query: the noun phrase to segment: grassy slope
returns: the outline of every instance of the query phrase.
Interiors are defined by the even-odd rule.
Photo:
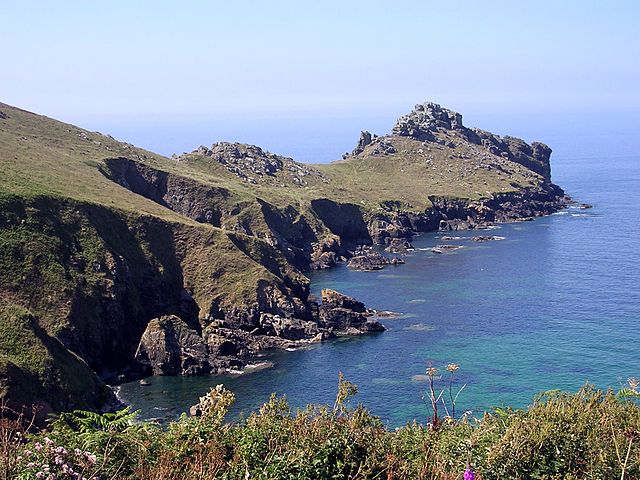
[[[78,357],[70,352],[56,339],[48,335],[37,323],[34,317],[26,310],[0,300],[0,384],[0,397],[8,396],[10,408],[19,409],[22,402],[28,404],[35,403],[41,410],[38,415],[45,416],[53,410],[61,411],[76,408],[98,408],[111,397],[111,393],[93,373],[87,364]]]
[[[144,317],[153,304],[174,308],[181,300],[165,294],[179,295],[182,284],[189,289],[198,304],[204,306],[215,304],[228,307],[256,300],[256,282],[282,283],[277,274],[295,277],[303,283],[307,280],[276,256],[281,268],[270,271],[251,255],[256,240],[236,234],[231,238],[223,230],[195,222],[120,186],[104,177],[98,169],[105,158],[123,156],[169,170],[176,165],[173,161],[116,141],[108,137],[1,104],[0,111],[9,118],[0,118],[0,299],[9,308],[28,308],[45,334],[59,336],[94,366],[103,362],[99,345],[109,345],[111,335],[121,343],[129,336],[139,338]],[[29,379],[16,371],[28,364],[37,365],[52,358],[42,349],[33,350],[34,358],[26,362],[16,357],[16,350],[3,343],[0,350],[4,354],[2,378],[11,370],[21,389],[36,394],[34,384],[47,385],[65,381],[51,368]],[[78,378],[89,392],[105,387],[87,368]],[[1,322],[9,321],[9,309],[0,311]],[[108,325],[107,319],[120,318],[120,324]],[[78,405],[93,408],[93,404],[82,402]],[[57,402],[53,409],[59,409],[62,404]],[[250,246],[241,249],[242,242]]]
[[[4,120],[0,119],[0,197],[16,197],[30,199],[41,197],[68,199],[99,205],[116,210],[130,222],[141,216],[151,215],[172,223],[182,224],[189,227],[183,237],[210,237],[204,243],[210,247],[215,244],[220,247],[215,253],[220,255],[216,265],[225,267],[227,272],[238,279],[240,290],[232,289],[228,292],[240,298],[246,285],[242,278],[261,276],[271,280],[272,276],[259,264],[237,249],[221,230],[192,220],[139,195],[133,193],[108,179],[97,168],[104,165],[104,159],[122,156],[147,164],[155,168],[196,179],[205,184],[223,186],[237,193],[234,201],[251,200],[256,197],[236,180],[203,173],[186,165],[115,140],[107,136],[86,130],[0,103],[0,111],[10,117]],[[226,277],[227,282],[234,284],[233,278]]]
[[[445,132],[438,135],[457,144],[455,148],[431,143],[426,144],[407,137],[390,137],[398,153],[386,156],[372,154],[370,146],[360,155],[336,162],[309,166],[325,176],[307,175],[308,186],[295,186],[286,170],[257,185],[242,181],[216,161],[194,154],[179,162],[116,141],[108,137],[1,104],[0,110],[9,115],[9,119],[0,121],[0,190],[21,195],[47,194],[94,202],[108,206],[154,215],[174,221],[185,222],[189,220],[126,190],[103,177],[97,168],[105,158],[124,156],[164,171],[195,179],[204,184],[223,187],[233,192],[239,200],[250,200],[257,196],[279,206],[299,205],[303,211],[311,199],[327,198],[342,202],[349,201],[376,210],[381,200],[397,200],[421,210],[431,205],[427,196],[438,195],[465,198],[477,198],[541,183],[541,178],[520,165],[500,158],[479,147],[462,142],[454,132]],[[478,168],[480,163],[497,163],[505,170]]]

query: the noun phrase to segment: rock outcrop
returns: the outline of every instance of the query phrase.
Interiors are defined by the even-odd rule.
[[[253,184],[265,183],[270,178],[274,178],[281,172],[287,174],[295,186],[302,187],[307,185],[306,177],[313,176],[320,179],[325,180],[324,175],[318,171],[287,157],[282,156],[267,152],[257,146],[238,143],[218,142],[209,147],[201,146],[189,154],[210,158],[223,166],[228,171],[243,181]],[[188,158],[186,154],[175,158],[179,161]]]
[[[447,145],[451,142],[439,137],[438,133],[444,131],[451,131],[459,135],[461,139],[485,147],[490,153],[504,157],[514,162],[519,163],[542,176],[550,182],[551,174],[549,159],[552,151],[547,145],[535,141],[530,145],[518,138],[507,136],[502,137],[479,129],[471,129],[464,126],[462,120],[462,115],[433,103],[417,104],[413,111],[398,120],[392,131],[394,135],[413,137],[420,140],[431,141]]]
[[[379,252],[369,247],[362,246],[355,251],[352,257],[348,262],[348,267],[354,270],[369,271],[381,270],[388,265],[397,265],[406,263],[399,257],[394,257],[390,258],[383,255]]]
[[[177,375],[210,373],[208,362],[208,351],[201,337],[196,331],[189,328],[185,322],[175,315],[170,315],[151,320],[145,329],[134,357],[136,361],[142,365],[150,367],[153,375]]]
[[[133,371],[135,376],[156,375],[193,375],[211,373],[222,373],[243,368],[258,352],[275,348],[296,348],[306,344],[324,341],[338,336],[353,335],[384,331],[384,326],[372,317],[375,312],[365,307],[363,303],[333,290],[326,289],[322,291],[321,304],[316,304],[310,320],[265,313],[261,314],[258,324],[250,331],[240,328],[232,328],[223,321],[213,322],[201,334],[191,328],[181,319],[174,315],[152,319],[148,324],[138,346],[135,356],[136,365]]]

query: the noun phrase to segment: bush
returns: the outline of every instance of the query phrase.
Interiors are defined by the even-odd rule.
[[[43,433],[6,436],[9,430],[0,423],[0,439],[4,438],[5,464],[13,468],[14,478],[75,478],[177,480],[196,479],[460,479],[464,478],[493,479],[623,479],[640,478],[640,412],[635,391],[602,392],[588,386],[573,394],[550,392],[540,395],[528,410],[497,409],[478,419],[444,417],[437,425],[412,423],[395,430],[389,430],[362,406],[351,407],[348,402],[358,389],[341,377],[334,406],[310,406],[294,413],[284,397],[273,397],[256,412],[237,424],[224,424],[224,417],[234,397],[220,385],[201,399],[198,417],[183,416],[163,430],[154,424],[135,421],[135,414],[126,409],[115,414],[100,415],[79,411],[61,415]]]

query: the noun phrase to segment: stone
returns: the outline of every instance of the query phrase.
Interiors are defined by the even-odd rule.
[[[471,238],[472,241],[477,242],[484,242],[502,240],[504,239],[504,237],[496,236],[475,236]]]
[[[372,136],[370,132],[366,131],[361,131],[357,144],[355,148],[352,152],[352,156],[355,156],[363,152],[366,146],[372,143]]]
[[[368,252],[370,253],[357,255],[351,258],[347,264],[349,268],[362,271],[370,271],[381,270],[392,262],[386,257],[377,252]]]
[[[457,245],[444,244],[442,245],[437,245],[430,250],[434,253],[439,254],[440,254],[456,250],[464,247]]]
[[[211,370],[208,361],[208,350],[202,338],[196,331],[189,328],[185,322],[175,315],[171,315],[153,319],[149,322],[142,336],[135,354],[135,360],[140,364],[148,368],[155,375],[177,375],[207,373]]]
[[[395,135],[413,137],[422,140],[427,140],[434,139],[434,133],[440,130],[456,130],[463,129],[462,116],[458,113],[442,107],[438,104],[430,102],[416,105],[413,111],[406,115],[399,118],[391,131]]]
[[[403,253],[409,250],[413,250],[413,245],[405,238],[393,238],[387,237],[385,240],[386,248],[385,246],[385,251],[393,253]]]

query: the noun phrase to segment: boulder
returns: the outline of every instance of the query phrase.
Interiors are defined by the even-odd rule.
[[[407,251],[413,249],[413,245],[405,238],[393,238],[387,237],[385,240],[386,248],[385,246],[385,251],[395,253],[403,253]]]
[[[504,238],[505,237],[493,236],[475,236],[471,238],[472,241],[477,242],[486,242],[490,241],[503,240]]]
[[[370,132],[366,131],[361,131],[357,144],[354,150],[352,151],[352,155],[355,156],[363,152],[366,146],[372,143],[372,136]]]
[[[171,315],[153,319],[149,322],[140,340],[134,359],[141,365],[145,367],[155,375],[179,375],[209,373],[210,369],[208,361],[208,350],[201,336],[195,331],[189,328],[185,322],[175,315]]]

